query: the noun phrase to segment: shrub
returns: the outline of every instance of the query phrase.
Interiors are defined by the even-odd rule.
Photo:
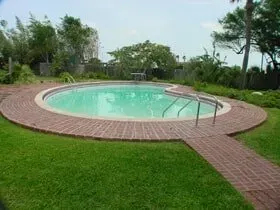
[[[109,76],[102,72],[98,72],[97,71],[96,76],[97,79],[101,79],[105,80],[109,79]]]
[[[239,86],[238,83],[239,80],[241,80],[241,71],[240,67],[235,66],[233,67],[223,67],[220,75],[217,81],[217,83],[228,87],[235,87],[235,88]]]
[[[152,82],[158,82],[158,78],[157,77],[153,77]]]
[[[15,64],[13,67],[12,77],[13,81],[17,81],[20,75],[20,74],[22,67],[20,64]]]
[[[85,73],[81,76],[84,78],[91,79],[96,79],[97,78],[97,74],[93,72],[87,72],[89,73]]]
[[[16,80],[17,83],[27,83],[25,84],[33,83],[35,80],[35,76],[34,74],[28,65],[22,65],[21,67],[21,71],[20,71],[17,79]]]
[[[92,72],[88,72],[82,75],[83,78],[94,79],[98,79],[105,80],[109,79],[109,76],[102,72],[96,72],[98,73]]]
[[[222,86],[217,85],[207,84],[199,82],[195,82],[194,88],[195,90],[204,92],[215,95],[223,96],[234,99],[240,100],[263,107],[276,108],[280,108],[280,91],[262,91],[263,95],[256,95],[251,93],[254,91],[248,90],[239,90]]]
[[[52,74],[56,76],[61,74],[62,72],[63,74],[63,70],[67,64],[69,60],[69,54],[67,52],[63,51],[59,51],[54,55],[53,59],[50,70],[51,70]]]
[[[205,82],[196,81],[195,80],[194,85],[195,90],[199,91],[203,91],[203,90],[207,85],[207,83]]]
[[[7,71],[0,69],[0,83],[4,83],[5,84],[9,83],[8,80],[9,75]]]
[[[25,65],[15,64],[13,68],[13,71],[11,75],[7,75],[6,78],[7,83],[23,83],[27,84],[32,83],[35,81],[35,76],[32,71],[28,65]]]
[[[71,74],[67,72],[64,72],[60,73],[59,77],[61,82],[67,83],[71,83],[75,82],[75,81]]]

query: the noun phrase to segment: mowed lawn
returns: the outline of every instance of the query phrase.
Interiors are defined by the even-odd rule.
[[[251,148],[264,157],[277,164],[280,165],[280,109],[274,108],[267,108],[265,109],[268,114],[268,118],[266,122],[264,124],[257,128],[251,131],[242,134],[235,137],[246,145]]]
[[[111,208],[118,209],[135,209],[139,208],[152,209],[174,208],[183,209],[252,209],[251,205],[246,202],[240,193],[236,191],[233,187],[204,160],[195,152],[182,143],[136,143],[89,141],[38,133],[21,128],[0,117],[0,186],[2,199],[9,209],[89,209],[100,208],[107,209]]]

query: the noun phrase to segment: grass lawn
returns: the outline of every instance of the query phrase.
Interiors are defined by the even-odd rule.
[[[58,77],[50,76],[36,76],[36,80],[39,81],[53,81],[51,82],[59,81],[59,78]]]
[[[38,133],[23,129],[14,125],[0,117],[0,146],[1,150],[0,157],[0,186],[2,199],[10,209],[86,209],[101,208],[106,209],[110,208],[119,209],[145,208],[152,209],[165,208],[206,209],[252,209],[251,205],[246,202],[243,197],[206,162],[196,153],[182,143],[135,143],[113,142],[83,141],[76,139]]]
[[[280,109],[272,108],[266,108],[265,110],[267,111],[268,115],[268,120],[261,126],[251,131],[238,135],[236,138],[241,141],[249,147],[251,148],[261,155],[275,163],[279,165],[280,165]]]

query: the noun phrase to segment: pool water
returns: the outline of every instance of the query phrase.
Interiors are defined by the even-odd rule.
[[[62,91],[49,96],[46,100],[47,104],[52,107],[59,110],[91,117],[127,118],[162,118],[162,113],[176,98],[176,97],[164,94],[165,87],[154,86],[150,85],[101,85],[99,86],[91,86],[79,87]],[[190,100],[181,98],[166,112],[164,118],[177,118],[177,112]],[[192,101],[180,114],[179,118],[186,117],[195,116],[197,111],[197,101]],[[211,104],[201,103],[200,115],[206,114],[214,112],[214,108]]]

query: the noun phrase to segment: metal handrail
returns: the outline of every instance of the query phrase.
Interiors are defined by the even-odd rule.
[[[215,102],[215,109],[213,119],[212,124],[215,124],[216,120],[216,117],[218,108],[218,104],[219,102],[216,96],[209,94],[206,93],[206,95],[213,98]]]
[[[189,105],[193,100],[192,98],[188,103],[187,103],[179,110],[177,114],[177,119],[179,116],[181,111]]]
[[[196,127],[198,126],[200,110],[201,102],[201,96],[198,94],[196,94],[195,97],[197,102],[198,102],[196,118],[196,122],[195,123]],[[213,122],[211,123],[215,124],[216,120],[217,113],[219,101],[218,100],[215,95],[205,94],[213,98],[215,102],[215,109],[213,118]],[[164,118],[166,111],[172,106],[181,98],[184,96],[180,95],[163,111],[162,116]],[[182,110],[186,108],[190,103],[194,101],[194,99],[192,99],[184,105],[177,113],[177,118],[178,118]]]
[[[212,124],[215,124],[216,120],[217,111],[218,107],[218,100],[215,96],[211,96],[215,99],[215,108],[213,120]]]
[[[196,119],[196,128],[198,125],[199,116],[200,110],[200,100],[199,95],[196,95],[196,99],[198,102],[197,114]]]
[[[181,98],[181,96],[178,96],[168,107],[164,110],[162,114],[162,118],[164,118],[164,116],[167,110]]]
[[[63,82],[65,83],[72,84],[76,83],[76,82],[74,78],[70,78],[67,82]]]
[[[218,108],[218,104],[219,102],[216,96],[210,94],[206,94],[206,96],[212,97],[214,99],[215,103],[215,109],[213,119],[212,124],[215,124],[216,120],[217,112]],[[198,97],[200,97],[199,95]]]

